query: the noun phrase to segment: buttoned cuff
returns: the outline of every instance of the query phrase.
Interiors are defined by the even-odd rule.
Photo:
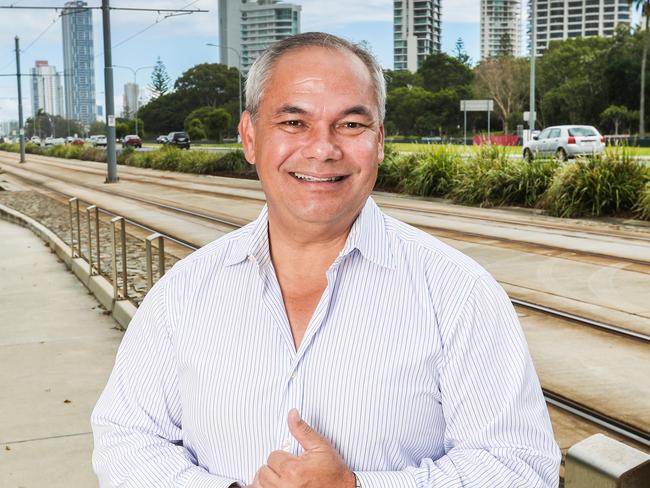
[[[244,488],[246,484],[238,480],[211,474],[201,468],[198,467],[188,471],[181,476],[179,486],[186,488],[229,488],[231,487]]]
[[[410,473],[406,471],[354,471],[361,488],[417,488],[417,483],[415,477]]]

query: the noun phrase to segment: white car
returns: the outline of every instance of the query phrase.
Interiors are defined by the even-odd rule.
[[[572,157],[583,155],[595,155],[603,153],[605,146],[605,139],[595,127],[582,125],[563,125],[549,127],[545,129],[538,135],[533,135],[533,138],[526,143],[523,148],[523,158],[530,161],[536,157],[553,157],[565,161]]]
[[[107,139],[105,135],[93,135],[95,136],[91,136],[92,144],[97,147],[98,146],[106,147],[107,145]]]
[[[34,144],[39,145],[41,144],[41,140],[40,137],[36,136],[32,136],[30,140],[27,142],[30,142]]]

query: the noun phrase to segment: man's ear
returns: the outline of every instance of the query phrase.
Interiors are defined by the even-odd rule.
[[[241,139],[245,157],[248,162],[253,165],[256,163],[255,158],[255,129],[254,124],[248,111],[244,111],[241,117],[239,125],[239,132]]]
[[[385,131],[384,126],[382,123],[379,127],[378,136],[378,151],[377,164],[381,164],[384,158],[384,145]]]

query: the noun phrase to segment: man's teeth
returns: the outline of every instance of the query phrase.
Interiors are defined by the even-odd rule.
[[[326,178],[320,178],[307,175],[295,172],[293,174],[296,178],[312,182],[334,182],[339,181],[344,178],[342,177],[344,176],[337,176]]]

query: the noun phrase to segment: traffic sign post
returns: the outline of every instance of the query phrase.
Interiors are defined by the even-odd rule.
[[[464,144],[466,144],[467,136],[467,112],[487,111],[488,141],[490,136],[490,121],[491,111],[493,111],[493,106],[494,102],[490,99],[484,100],[460,100],[460,110],[464,112]]]

